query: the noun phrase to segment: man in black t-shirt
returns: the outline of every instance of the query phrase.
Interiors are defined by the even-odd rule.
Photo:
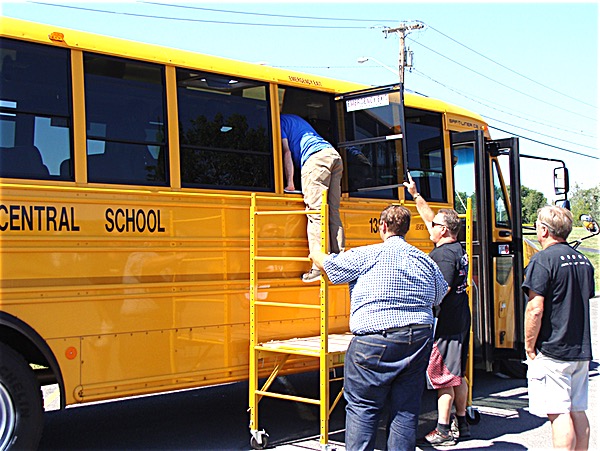
[[[418,441],[419,444],[448,446],[455,444],[457,439],[470,437],[470,430],[466,418],[466,407],[468,395],[468,389],[465,377],[469,344],[471,319],[467,293],[468,257],[457,238],[461,225],[458,215],[453,209],[440,209],[436,215],[423,198],[417,191],[416,185],[409,173],[409,181],[404,184],[415,201],[418,212],[425,223],[435,246],[429,255],[436,262],[449,286],[449,290],[442,302],[438,313],[433,348],[427,371],[428,387],[437,390],[438,400],[438,418],[437,427]],[[456,411],[456,420],[452,419],[452,407],[454,403]]]
[[[537,238],[543,250],[534,255],[527,267],[522,287],[529,299],[525,314],[525,350],[527,355],[529,400],[530,413],[548,417],[552,425],[552,439],[555,448],[570,449],[588,449],[590,428],[586,412],[588,405],[589,362],[592,358],[589,304],[589,299],[595,296],[593,266],[585,256],[570,247],[566,241],[572,229],[572,215],[570,211],[556,206],[546,206],[539,210],[536,225]]]

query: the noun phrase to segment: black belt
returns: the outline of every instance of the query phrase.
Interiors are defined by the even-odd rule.
[[[373,335],[380,335],[385,336],[392,333],[400,332],[404,332],[408,331],[411,332],[414,330],[428,329],[432,329],[434,327],[430,324],[412,324],[414,325],[409,325],[401,327],[394,328],[390,328],[383,330],[371,332],[359,333],[353,334],[358,336]]]

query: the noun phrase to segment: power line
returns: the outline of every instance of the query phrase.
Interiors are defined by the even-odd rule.
[[[63,8],[93,12],[117,15],[148,18],[154,19],[169,20],[200,23],[211,23],[225,25],[261,26],[270,27],[297,28],[326,29],[371,29],[376,27],[343,26],[309,25],[278,24],[274,23],[259,23],[241,22],[223,21],[203,19],[183,18],[133,13],[126,12],[110,11],[98,9],[81,7],[70,5],[51,4],[40,2],[32,1],[29,3],[46,6]]]
[[[487,76],[468,67],[448,57],[437,51],[432,49],[421,43],[417,41],[411,40],[411,41],[444,58],[460,66],[467,70],[472,72],[493,82],[518,93],[542,103],[543,103],[561,110],[561,111],[566,112],[594,121],[597,120],[589,117],[579,113],[574,112],[535,97],[519,90],[499,81]]]
[[[365,19],[343,18],[338,17],[332,18],[309,16],[286,15],[278,14],[259,13],[251,12],[217,9],[184,5],[178,5],[146,1],[137,1],[140,3],[156,5],[168,7],[189,9],[234,14],[269,17],[316,20],[341,21],[364,22],[397,22],[397,21],[386,19],[381,20],[377,19]]]
[[[508,134],[514,136],[546,146],[550,147],[567,152],[594,159],[600,159],[600,157],[581,153],[557,146],[546,143],[512,132],[488,125],[489,128],[497,130]]]
[[[593,108],[597,108],[597,106],[590,104],[578,99],[568,95],[560,91],[554,89],[520,73],[502,64],[475,50],[462,43],[451,37],[443,33],[432,26],[428,25],[428,29],[429,28],[445,37],[450,40],[463,47],[478,55],[499,66],[523,78],[547,89],[570,99],[591,107]]]
[[[515,127],[530,132],[543,136],[551,138],[560,141],[575,145],[581,147],[590,149],[595,150],[597,148],[589,146],[576,143],[549,135],[532,130],[513,124],[497,119],[493,118],[489,116],[481,115],[485,118],[498,122]],[[593,158],[599,158],[594,156],[583,154],[579,154]],[[570,152],[576,153],[573,151]]]
[[[530,130],[520,126],[496,119],[482,114],[483,118],[489,119],[524,130],[543,136],[544,136],[578,146],[595,150],[595,147],[588,146],[562,139],[532,130]],[[564,148],[553,145],[547,143],[510,132],[494,127],[488,124],[488,127],[494,129],[505,132],[536,143],[562,150],[579,155],[597,159],[600,158],[595,156],[581,153]],[[464,96],[462,93],[447,86],[430,77],[415,69],[412,69],[433,81],[443,86],[444,87]],[[477,102],[476,100],[465,96],[465,97]],[[568,130],[562,129],[564,131],[575,133]],[[513,115],[510,113],[504,113],[506,114]],[[484,105],[482,102],[478,102]],[[528,119],[524,118],[522,119],[526,120]]]
[[[513,112],[503,110],[476,99],[475,96],[468,95],[435,79],[421,71],[414,68],[410,71],[416,73],[421,76],[426,78],[435,83],[469,100],[489,108],[500,112],[526,121],[531,122],[547,127],[551,127],[558,130],[573,134],[594,138],[595,136],[580,131],[576,131],[563,128],[556,124],[538,121],[529,117],[522,116]],[[511,109],[510,108],[499,104],[495,104],[505,108]],[[494,103],[490,101],[487,102]]]

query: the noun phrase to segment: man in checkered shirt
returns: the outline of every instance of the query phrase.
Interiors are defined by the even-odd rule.
[[[426,370],[432,346],[433,305],[439,305],[449,287],[435,262],[423,252],[406,242],[404,238],[410,227],[411,212],[403,206],[390,205],[381,212],[379,230],[383,243],[355,248],[339,254],[328,255],[319,251],[310,253],[311,260],[336,284],[349,283],[351,301],[350,330],[355,334],[346,353],[344,375],[344,393],[347,401],[346,414],[346,446],[348,450],[374,450],[379,420],[384,407],[390,406],[390,420],[387,449],[402,450],[415,449],[418,420]]]

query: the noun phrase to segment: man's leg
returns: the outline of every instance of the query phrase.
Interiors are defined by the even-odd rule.
[[[575,412],[571,412],[570,416],[574,427],[576,444],[575,442],[575,450],[587,450],[589,446],[590,428],[589,422],[585,411],[579,411]]]
[[[556,449],[562,449],[571,450],[575,449],[576,438],[574,425],[570,413],[566,413],[562,414],[547,414],[552,426],[552,433],[553,447]]]
[[[301,169],[301,178],[304,201],[307,210],[318,210],[321,208],[323,191],[329,187],[331,176],[330,168],[326,164],[327,162],[323,160],[323,150],[310,156]],[[319,215],[308,215],[307,228],[307,234],[309,251],[313,252],[321,249],[321,227]],[[316,265],[313,264],[312,268],[317,269]]]
[[[456,411],[454,429],[451,423],[451,429],[455,438],[465,439],[466,438],[471,437],[470,427],[467,420],[466,411],[468,396],[468,386],[465,377],[463,377],[460,385],[454,387],[454,405]]]
[[[469,389],[465,378],[469,354],[470,334],[470,318],[469,316],[468,327],[464,332],[461,344],[460,357],[461,355],[461,372],[462,378],[460,385],[454,387],[454,404],[456,412],[456,425],[458,428],[458,436],[461,438],[467,438],[471,436],[470,429],[466,416],[466,410],[467,406]]]
[[[589,443],[590,426],[586,413],[588,402],[589,362],[585,361],[567,362],[560,361],[555,363],[562,371],[547,374],[547,378],[560,383],[564,399],[563,404],[567,406],[561,414],[548,414],[552,427],[553,444],[555,448],[587,450]],[[554,394],[554,399],[558,398]]]
[[[450,425],[450,419],[451,411],[454,399],[454,387],[448,387],[446,388],[441,388],[437,390],[438,400],[437,399],[438,411],[438,423],[445,425]]]
[[[466,415],[466,411],[468,394],[468,387],[465,379],[463,376],[462,380],[461,385],[454,387],[454,403],[456,410],[456,414],[461,417]]]
[[[386,348],[379,343],[380,337],[373,336],[353,337],[347,351],[344,366],[344,396],[347,402],[346,411],[346,429],[345,438],[346,448],[353,451],[368,450],[374,449],[380,417],[389,391],[389,386],[385,379],[385,373],[379,374],[377,364]],[[364,357],[368,355],[366,363]]]
[[[430,329],[425,329],[416,332],[404,349],[399,346],[400,352],[404,353],[404,357],[396,358],[392,365],[396,367],[397,375],[393,380],[390,407],[390,419],[388,441],[387,446],[389,450],[414,450],[416,446],[416,437],[423,390],[425,386],[425,375],[433,342]],[[394,334],[387,337],[392,340],[396,338]]]
[[[328,193],[329,215],[330,250],[330,251],[337,254],[345,249],[345,235],[339,209],[341,200],[341,182],[343,170],[343,163],[341,157],[332,149],[330,153],[332,157],[331,172],[331,176]]]
[[[585,361],[576,362],[571,382],[571,391],[572,401],[570,414],[574,427],[576,439],[575,450],[587,450],[589,445],[590,427],[586,412],[588,405],[589,375],[589,362]]]

